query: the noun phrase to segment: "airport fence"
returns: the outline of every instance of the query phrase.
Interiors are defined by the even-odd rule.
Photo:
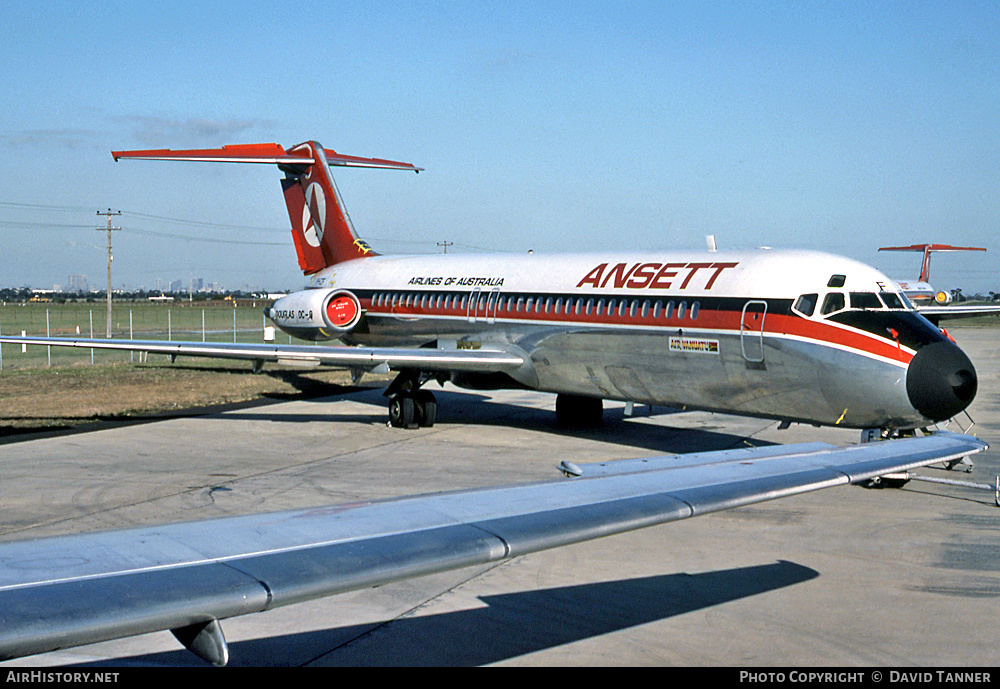
[[[112,310],[112,339],[176,340],[262,343],[267,322],[262,309],[271,302],[266,301],[214,302],[114,302]],[[15,335],[94,338],[101,339],[106,336],[107,312],[105,303],[79,302],[75,303],[0,303],[0,335]],[[135,362],[139,360],[139,353],[99,349],[0,344],[0,370],[93,363]]]

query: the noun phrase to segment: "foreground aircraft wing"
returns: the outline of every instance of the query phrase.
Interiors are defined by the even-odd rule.
[[[227,663],[228,649],[218,620],[430,573],[492,562],[536,551],[813,490],[847,484],[932,463],[957,459],[986,449],[986,444],[970,436],[942,433],[923,437],[843,447],[818,444],[742,450],[635,461],[609,473],[583,471],[580,478],[301,510],[0,544],[0,658],[11,658],[89,643],[168,629],[190,650],[218,665]]]
[[[418,368],[425,371],[515,372],[528,362],[528,357],[513,349],[509,351],[500,349],[458,350],[423,348],[321,346],[198,342],[178,341],[6,336],[0,336],[0,343],[24,344],[132,351],[141,351],[172,356],[188,356],[246,360],[258,363],[269,362],[302,366],[328,366],[370,370],[383,365],[389,369]]]

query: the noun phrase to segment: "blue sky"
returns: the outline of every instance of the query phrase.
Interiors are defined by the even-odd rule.
[[[938,287],[1000,291],[1000,6],[995,2],[536,2],[224,3],[0,2],[0,88],[4,101],[0,146],[0,285],[50,286],[82,272],[96,288],[105,284],[101,209],[118,209],[113,283],[134,288],[193,275],[231,287],[284,289],[301,285],[276,168],[111,160],[111,149],[200,147],[272,141],[288,146],[311,138],[344,154],[400,159],[426,168],[420,175],[371,170],[342,170],[336,178],[360,234],[382,253],[432,253],[442,241],[455,242],[450,251],[550,251],[702,248],[709,233],[725,248],[798,247],[831,251],[870,263],[897,278],[917,276],[919,255],[878,253],[878,246],[930,242],[985,246],[988,254],[936,256],[931,281]]]

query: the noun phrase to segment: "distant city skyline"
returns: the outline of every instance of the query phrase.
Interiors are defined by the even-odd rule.
[[[156,277],[152,286],[144,285],[111,284],[113,291],[132,291],[195,292],[221,292],[230,289],[237,289],[243,291],[260,291],[264,286],[253,287],[249,286],[233,288],[227,287],[216,281],[207,281],[199,276],[166,281]],[[49,282],[39,285],[0,285],[0,288],[42,290],[69,293],[82,293],[89,294],[106,293],[107,287],[106,282],[102,284],[90,284],[87,274],[75,273],[69,275],[65,282]]]

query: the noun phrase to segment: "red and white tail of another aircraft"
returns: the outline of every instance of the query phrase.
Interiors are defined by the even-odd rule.
[[[923,252],[920,274],[917,281],[905,280],[896,280],[897,285],[919,312],[936,324],[942,320],[990,315],[1000,315],[1000,305],[995,306],[978,304],[957,306],[951,305],[952,297],[948,292],[934,289],[930,283],[930,259],[932,253],[947,252],[965,252],[978,251],[985,252],[986,248],[976,247],[963,247],[940,244],[919,244],[910,246],[882,247],[879,251]]]
[[[286,149],[274,143],[199,150],[115,151],[115,160],[132,159],[275,164],[285,174],[281,182],[300,266],[309,279],[308,288],[281,298],[265,312],[279,329],[312,342],[338,340],[349,346],[247,345],[187,342],[2,337],[0,341],[127,349],[178,355],[242,358],[255,363],[286,362],[348,367],[359,376],[367,371],[399,372],[387,390],[391,423],[399,426],[432,425],[437,413],[436,399],[423,386],[432,379],[473,389],[526,388],[555,393],[557,417],[568,424],[599,421],[603,398],[691,408],[799,422],[894,430],[921,427],[955,416],[973,400],[977,389],[976,370],[964,353],[911,305],[896,283],[871,267],[849,259],[812,251],[661,251],[632,253],[379,256],[357,235],[330,172],[333,165],[420,171],[409,163],[341,155],[312,141]]]

